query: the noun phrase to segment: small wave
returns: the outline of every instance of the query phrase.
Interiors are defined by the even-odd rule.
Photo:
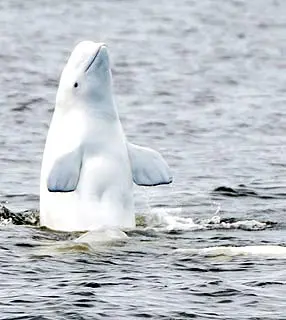
[[[217,198],[226,197],[252,197],[262,199],[281,199],[285,198],[285,193],[278,192],[276,193],[264,193],[270,188],[263,188],[263,194],[257,192],[249,188],[243,184],[241,184],[234,188],[225,186],[220,186],[216,188],[212,191],[213,196]]]
[[[73,239],[67,239],[63,240],[59,239],[56,242],[55,240],[43,241],[40,240],[37,245],[32,252],[32,257],[52,256],[60,254],[85,252],[87,253],[98,252],[102,249],[107,249],[105,248],[111,245],[114,246],[118,246],[123,245],[129,238],[126,233],[120,230],[115,228],[107,229],[102,228],[97,230],[89,231]]]
[[[218,187],[213,190],[213,194],[217,194],[230,197],[244,197],[248,196],[255,197],[259,197],[259,195],[254,191],[248,188],[244,185],[240,185],[236,188],[234,188],[223,186]]]
[[[153,209],[145,215],[139,216],[139,220],[144,220],[145,222],[144,228],[148,229],[152,229],[160,231],[168,231],[166,232],[175,231],[186,231],[204,229],[204,227],[199,224],[195,223],[191,217],[183,217],[179,214],[181,214],[182,208],[175,208],[169,209],[159,208]],[[138,219],[137,217],[136,223]]]
[[[191,255],[196,255],[208,257],[229,256],[227,257],[242,256],[254,256],[269,257],[273,257],[286,258],[286,247],[277,245],[263,245],[259,246],[246,246],[242,247],[222,246],[212,247],[200,248],[196,248],[176,249],[174,253],[181,253]]]
[[[0,226],[4,226],[12,224],[17,225],[28,225],[39,226],[39,211],[37,210],[27,210],[20,212],[15,213],[10,210],[4,206],[0,204]]]
[[[20,112],[32,109],[31,108],[31,105],[43,103],[45,100],[39,97],[35,97],[37,98],[32,98],[27,101],[23,101],[19,102],[17,106],[11,109],[13,110],[11,111]]]
[[[239,229],[247,231],[255,231],[264,230],[272,227],[276,225],[276,222],[266,221],[259,221],[251,219],[244,220],[240,220],[233,218],[223,218],[216,214],[208,219],[197,220],[195,221],[190,217],[184,217],[180,215],[181,211],[181,208],[168,209],[160,208],[151,210],[151,212],[143,216],[140,216],[140,220],[145,222],[143,226],[148,229],[151,228],[156,230],[165,232],[180,231],[208,230],[221,229]]]
[[[215,215],[209,219],[202,220],[200,223],[206,227],[208,229],[239,229],[247,231],[257,231],[262,230],[273,227],[273,226],[277,224],[275,222],[267,221],[259,221],[251,219],[249,220],[238,220],[234,218],[223,218],[219,216]]]
[[[274,227],[277,223],[269,221],[259,221],[251,219],[241,220],[234,218],[223,218],[219,216],[217,211],[215,215],[208,219],[196,220],[190,217],[182,216],[182,207],[177,207],[175,208],[155,208],[150,210],[150,212],[142,215],[136,216],[136,227],[140,229],[150,229],[161,232],[188,231],[204,230],[223,229],[239,229],[249,231],[258,231]],[[39,210],[30,210],[14,213],[4,206],[0,204],[0,226],[5,226],[10,224],[19,225],[39,226]]]

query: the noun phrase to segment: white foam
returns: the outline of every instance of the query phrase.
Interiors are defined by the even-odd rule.
[[[252,230],[254,231],[259,230],[263,230],[267,228],[267,224],[264,222],[260,222],[256,220],[242,220],[234,222],[226,222],[222,221],[221,217],[217,215],[215,215],[209,219],[205,219],[200,222],[200,224],[204,225],[206,228],[211,229],[239,229],[251,231]]]
[[[267,223],[254,220],[241,220],[233,222],[224,221],[218,214],[217,216],[218,210],[216,211],[215,215],[208,219],[204,219],[195,222],[191,217],[187,217],[182,215],[182,207],[177,207],[175,208],[154,208],[150,209],[150,212],[144,215],[144,221],[149,229],[150,228],[160,231],[192,231],[197,230],[220,229],[238,229],[250,231],[264,230],[268,227]]]
[[[3,226],[7,226],[13,224],[12,218],[8,218],[6,219],[2,217],[0,217],[0,224],[1,228]]]
[[[152,209],[150,213],[145,216],[146,220],[147,228],[151,228],[155,230],[162,231],[172,231],[176,230],[180,231],[193,230],[204,229],[204,227],[200,225],[195,223],[191,217],[183,217],[178,215],[182,212],[182,208],[177,208],[168,209],[162,208],[158,208]]]

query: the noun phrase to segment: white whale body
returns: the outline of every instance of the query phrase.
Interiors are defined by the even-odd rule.
[[[220,246],[201,248],[196,248],[176,249],[175,252],[180,253],[191,255],[197,255],[209,257],[226,256],[226,257],[241,256],[250,256],[269,257],[273,257],[286,258],[286,247],[278,245],[259,245],[255,246],[246,246],[242,247],[224,246]]]
[[[66,231],[80,231],[93,230],[105,227],[130,228],[135,227],[135,220],[133,196],[133,183],[145,186],[152,186],[171,183],[172,179],[168,165],[159,153],[151,149],[138,146],[128,142],[121,125],[113,95],[112,82],[108,52],[105,44],[88,41],[83,41],[76,46],[69,59],[62,73],[57,94],[55,109],[49,129],[42,161],[40,198],[40,224],[51,229]]]

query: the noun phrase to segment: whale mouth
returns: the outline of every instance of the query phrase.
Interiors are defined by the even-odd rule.
[[[90,68],[96,59],[100,52],[103,47],[107,47],[106,46],[105,44],[102,44],[98,49],[95,54],[94,56],[90,62],[85,70],[86,73]]]

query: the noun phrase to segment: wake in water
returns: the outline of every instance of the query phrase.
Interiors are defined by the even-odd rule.
[[[215,215],[208,219],[204,219],[195,221],[190,217],[184,217],[180,215],[181,211],[181,208],[167,209],[157,208],[159,209],[153,209],[147,214],[141,217],[141,219],[144,218],[146,228],[153,228],[159,231],[189,231],[198,230],[231,229],[239,229],[249,231],[256,231],[274,227],[276,224],[275,222],[267,221],[259,221],[251,219],[247,220],[239,220],[235,218],[223,218],[219,216],[219,208],[216,212]]]
[[[135,232],[143,232],[147,234],[151,231],[162,233],[184,232],[202,230],[231,230],[240,229],[250,231],[255,231],[264,230],[275,226],[275,222],[268,222],[253,220],[236,220],[233,218],[226,219],[219,216],[219,208],[213,217],[195,222],[192,218],[182,216],[181,208],[165,209],[161,208],[157,209],[151,209],[148,214],[141,215],[136,217],[137,226]],[[44,256],[54,254],[58,254],[76,252],[98,252],[101,250],[106,250],[107,246],[117,246],[124,245],[132,236],[134,231],[130,230],[126,233],[118,229],[101,229],[82,233],[74,233],[50,232],[46,231],[47,237],[40,238],[36,249],[33,254],[36,256]],[[190,243],[190,247],[172,250],[172,253],[188,256],[219,257],[222,256],[228,257],[243,256],[254,256],[286,259],[286,247],[276,245],[238,246],[218,246],[199,248],[192,248]],[[39,227],[39,212],[35,210],[15,213],[3,206],[0,206],[0,225],[3,227],[9,225],[26,225]]]
[[[264,230],[275,226],[276,222],[266,221],[259,221],[251,219],[249,220],[238,220],[234,218],[223,218],[219,216],[219,208],[216,212],[215,215],[208,219],[204,219],[195,222],[191,217],[185,217],[181,215],[182,209],[180,208],[173,208],[169,209],[159,208],[151,209],[148,213],[136,216],[136,226],[139,228],[152,229],[164,232],[179,231],[207,230],[222,229],[238,229],[250,231]],[[14,213],[4,206],[0,204],[0,226],[5,226],[10,224],[19,225],[39,226],[39,211],[35,210],[30,210]]]

